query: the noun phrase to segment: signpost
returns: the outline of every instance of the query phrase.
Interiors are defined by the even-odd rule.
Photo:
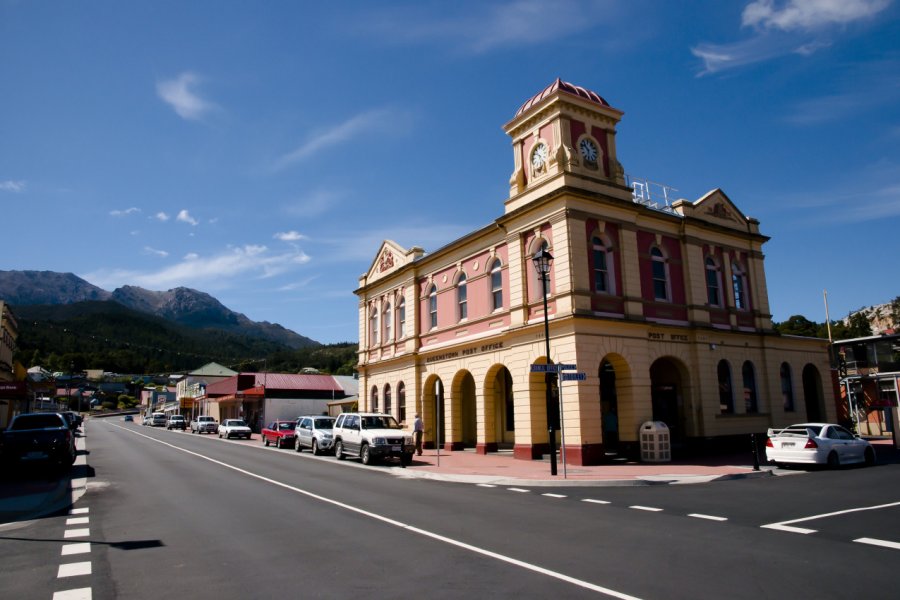
[[[559,373],[559,381],[558,385],[559,395],[560,431],[561,439],[561,458],[563,466],[564,480],[567,476],[565,438],[564,413],[564,404],[562,394],[562,381],[582,381],[586,380],[586,374],[582,372],[568,373],[563,371],[577,371],[577,365],[573,364],[530,364],[530,371],[533,373]]]

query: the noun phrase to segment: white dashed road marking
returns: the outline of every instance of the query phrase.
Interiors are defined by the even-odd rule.
[[[69,514],[73,515],[80,514],[86,514],[90,511],[88,507],[83,507],[85,508],[75,508],[71,510]]]
[[[804,534],[804,535],[818,532],[816,531],[818,530],[790,526],[776,523],[777,524],[771,524],[760,526],[763,528],[771,529],[793,533]]]
[[[64,556],[80,554],[90,553],[90,543],[76,543],[72,544],[67,544],[62,546],[61,556]]]
[[[530,491],[531,490],[520,488],[508,488],[509,491],[517,492],[522,493],[526,493]]]
[[[91,562],[82,562],[63,564],[59,566],[57,578],[85,575],[91,575]]]
[[[599,504],[607,505],[611,503],[608,501],[593,499],[582,499],[583,502]]]
[[[637,505],[633,505],[628,508],[639,510],[653,512],[660,512],[664,510],[660,508],[650,507]]]
[[[64,538],[69,539],[69,538],[84,537],[90,537],[90,532],[89,528],[81,528],[79,529],[74,529],[66,530],[64,534]]]
[[[92,600],[92,593],[91,588],[81,588],[55,592],[53,596],[53,600]]]
[[[543,496],[554,498],[564,498],[568,497],[566,495],[551,493],[544,493]]]
[[[478,487],[494,488],[497,486],[493,484],[487,484],[481,483],[483,484],[477,484]]]
[[[687,516],[691,517],[709,520],[722,522],[723,521],[727,521],[727,518],[697,513],[692,513]]]
[[[83,525],[89,523],[89,517],[73,517],[75,518],[70,518],[66,520],[66,526],[77,525]]]
[[[882,540],[871,538],[859,538],[852,541],[856,542],[871,545],[900,550],[900,543]]]

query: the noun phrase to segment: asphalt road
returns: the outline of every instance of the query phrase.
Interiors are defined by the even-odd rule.
[[[900,464],[683,486],[608,488],[490,487],[394,477],[389,466],[370,467],[281,450],[108,420],[94,420],[85,429],[91,475],[87,493],[74,504],[78,515],[60,514],[0,531],[0,556],[5,557],[0,582],[4,597],[53,599],[56,592],[90,589],[90,598],[166,598],[176,595],[193,598],[341,598],[580,597],[657,598],[895,598],[895,574],[888,568],[900,555]],[[67,530],[90,529],[77,538],[65,538]],[[894,547],[856,540],[884,540]]]

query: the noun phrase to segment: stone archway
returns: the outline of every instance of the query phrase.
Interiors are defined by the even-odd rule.
[[[467,447],[474,448],[477,443],[477,424],[475,379],[470,372],[464,370],[458,372],[454,378],[452,387],[450,421],[446,426],[450,441],[450,450],[460,450]]]
[[[614,455],[618,453],[619,443],[618,395],[616,385],[616,370],[612,362],[605,358],[599,368],[599,391],[603,449],[605,454]]]
[[[665,422],[670,431],[670,436],[673,446],[681,445],[685,441],[687,430],[686,424],[685,391],[689,386],[687,370],[681,362],[671,357],[662,357],[652,363],[650,369],[652,413],[652,420]]]
[[[802,376],[802,380],[807,418],[808,422],[821,422],[826,420],[826,413],[824,403],[824,395],[822,389],[822,381],[818,370],[813,364],[807,364],[803,369]]]
[[[512,376],[506,365],[496,364],[489,369],[485,378],[484,389],[484,439],[480,441],[477,447],[479,453],[495,452],[501,449],[511,450],[515,442],[515,411]]]
[[[423,386],[421,406],[419,410],[423,420],[425,431],[423,438],[424,447],[434,449],[438,444],[443,445],[446,438],[444,399],[445,392],[442,380],[435,373],[427,377]]]

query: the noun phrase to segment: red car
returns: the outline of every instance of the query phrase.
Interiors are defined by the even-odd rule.
[[[276,448],[289,447],[293,448],[295,444],[296,435],[295,431],[296,421],[278,420],[271,423],[261,431],[262,442],[267,446],[274,444]]]

